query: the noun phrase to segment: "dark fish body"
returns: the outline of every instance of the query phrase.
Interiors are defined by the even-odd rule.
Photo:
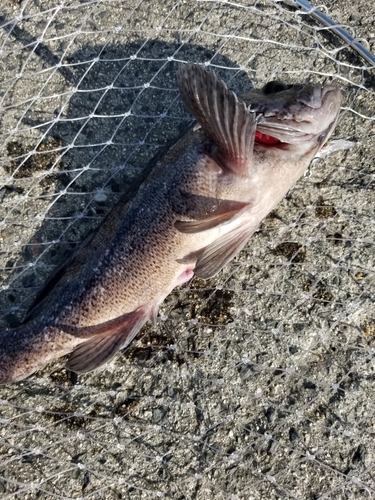
[[[340,92],[334,86],[308,85],[286,86],[279,82],[270,82],[261,90],[254,90],[238,99],[214,74],[194,65],[185,65],[178,74],[180,92],[186,106],[200,125],[190,131],[168,152],[128,206],[116,205],[95,234],[81,245],[67,266],[57,272],[47,288],[51,288],[31,310],[26,323],[15,329],[0,334],[0,384],[21,380],[60,356],[70,354],[66,367],[74,371],[85,372],[95,369],[110,360],[118,350],[128,345],[142,326],[150,319],[155,321],[159,305],[174,287],[187,281],[194,275],[205,279],[213,276],[241,250],[262,220],[278,203],[304,172],[312,159],[331,134],[337,121],[340,105]]]

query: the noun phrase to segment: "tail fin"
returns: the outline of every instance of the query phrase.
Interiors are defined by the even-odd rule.
[[[214,73],[206,70],[196,64],[186,64],[178,70],[177,77],[181,96],[187,109],[197,120],[206,136],[217,146],[221,163],[235,173],[242,176],[248,176],[253,152],[256,127],[256,119],[255,114],[248,111],[245,103],[240,103],[234,93],[229,91],[223,81],[217,79]]]

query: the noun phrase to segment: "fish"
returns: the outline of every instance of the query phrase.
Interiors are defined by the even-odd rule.
[[[157,322],[158,307],[173,289],[196,276],[204,280],[214,276],[241,251],[267,214],[272,211],[307,169],[312,159],[332,134],[339,116],[341,93],[335,85],[315,83],[287,84],[280,81],[269,82],[262,88],[237,96],[212,72],[198,64],[186,63],[177,72],[178,86],[183,103],[197,123],[165,153],[129,203],[118,202],[95,233],[86,238],[67,261],[55,271],[31,308],[23,324],[0,333],[0,384],[21,381],[60,357],[68,355],[66,369],[79,373],[89,372],[108,363],[120,349],[126,348],[147,321]]]

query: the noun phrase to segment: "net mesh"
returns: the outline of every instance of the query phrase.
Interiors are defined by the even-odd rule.
[[[237,94],[276,78],[291,81],[332,81],[342,89],[345,101],[334,137],[355,142],[355,147],[319,159],[263,224],[240,255],[212,280],[195,280],[174,291],[162,305],[157,326],[146,325],[129,348],[102,370],[79,377],[64,370],[61,360],[24,381],[0,388],[0,492],[3,499],[149,499],[153,498],[246,500],[279,499],[375,499],[374,410],[375,388],[374,224],[375,90],[374,69],[312,18],[278,1],[75,0],[3,0],[0,21],[0,243],[0,328],[18,326],[47,276],[103,218],[134,179],[140,179],[147,163],[181,135],[192,120],[180,101],[174,73],[182,62],[207,63]],[[335,0],[327,13],[375,50],[375,4],[362,0],[356,6]]]

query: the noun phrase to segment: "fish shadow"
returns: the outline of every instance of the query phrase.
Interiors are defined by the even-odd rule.
[[[8,288],[1,293],[0,312],[1,327],[16,327],[23,321],[28,309],[50,275],[67,262],[77,246],[98,227],[103,219],[119,199],[125,203],[132,198],[157,161],[186,131],[192,125],[192,118],[184,108],[177,89],[176,74],[179,65],[187,61],[211,64],[218,75],[237,93],[248,91],[252,86],[247,74],[228,58],[197,45],[165,42],[155,39],[120,44],[86,46],[65,59],[62,66],[57,56],[39,42],[35,52],[49,67],[55,67],[59,78],[63,77],[70,97],[59,107],[47,113],[48,119],[32,108],[23,119],[23,126],[41,130],[41,138],[37,144],[24,145],[20,140],[8,143],[8,171],[12,176],[12,183],[3,187],[3,197],[23,195],[22,181],[35,177],[38,194],[46,207],[43,214],[30,212],[33,217],[41,217],[41,222],[18,256],[7,263],[7,270],[10,275]],[[30,35],[18,27],[11,35],[30,45]]]

